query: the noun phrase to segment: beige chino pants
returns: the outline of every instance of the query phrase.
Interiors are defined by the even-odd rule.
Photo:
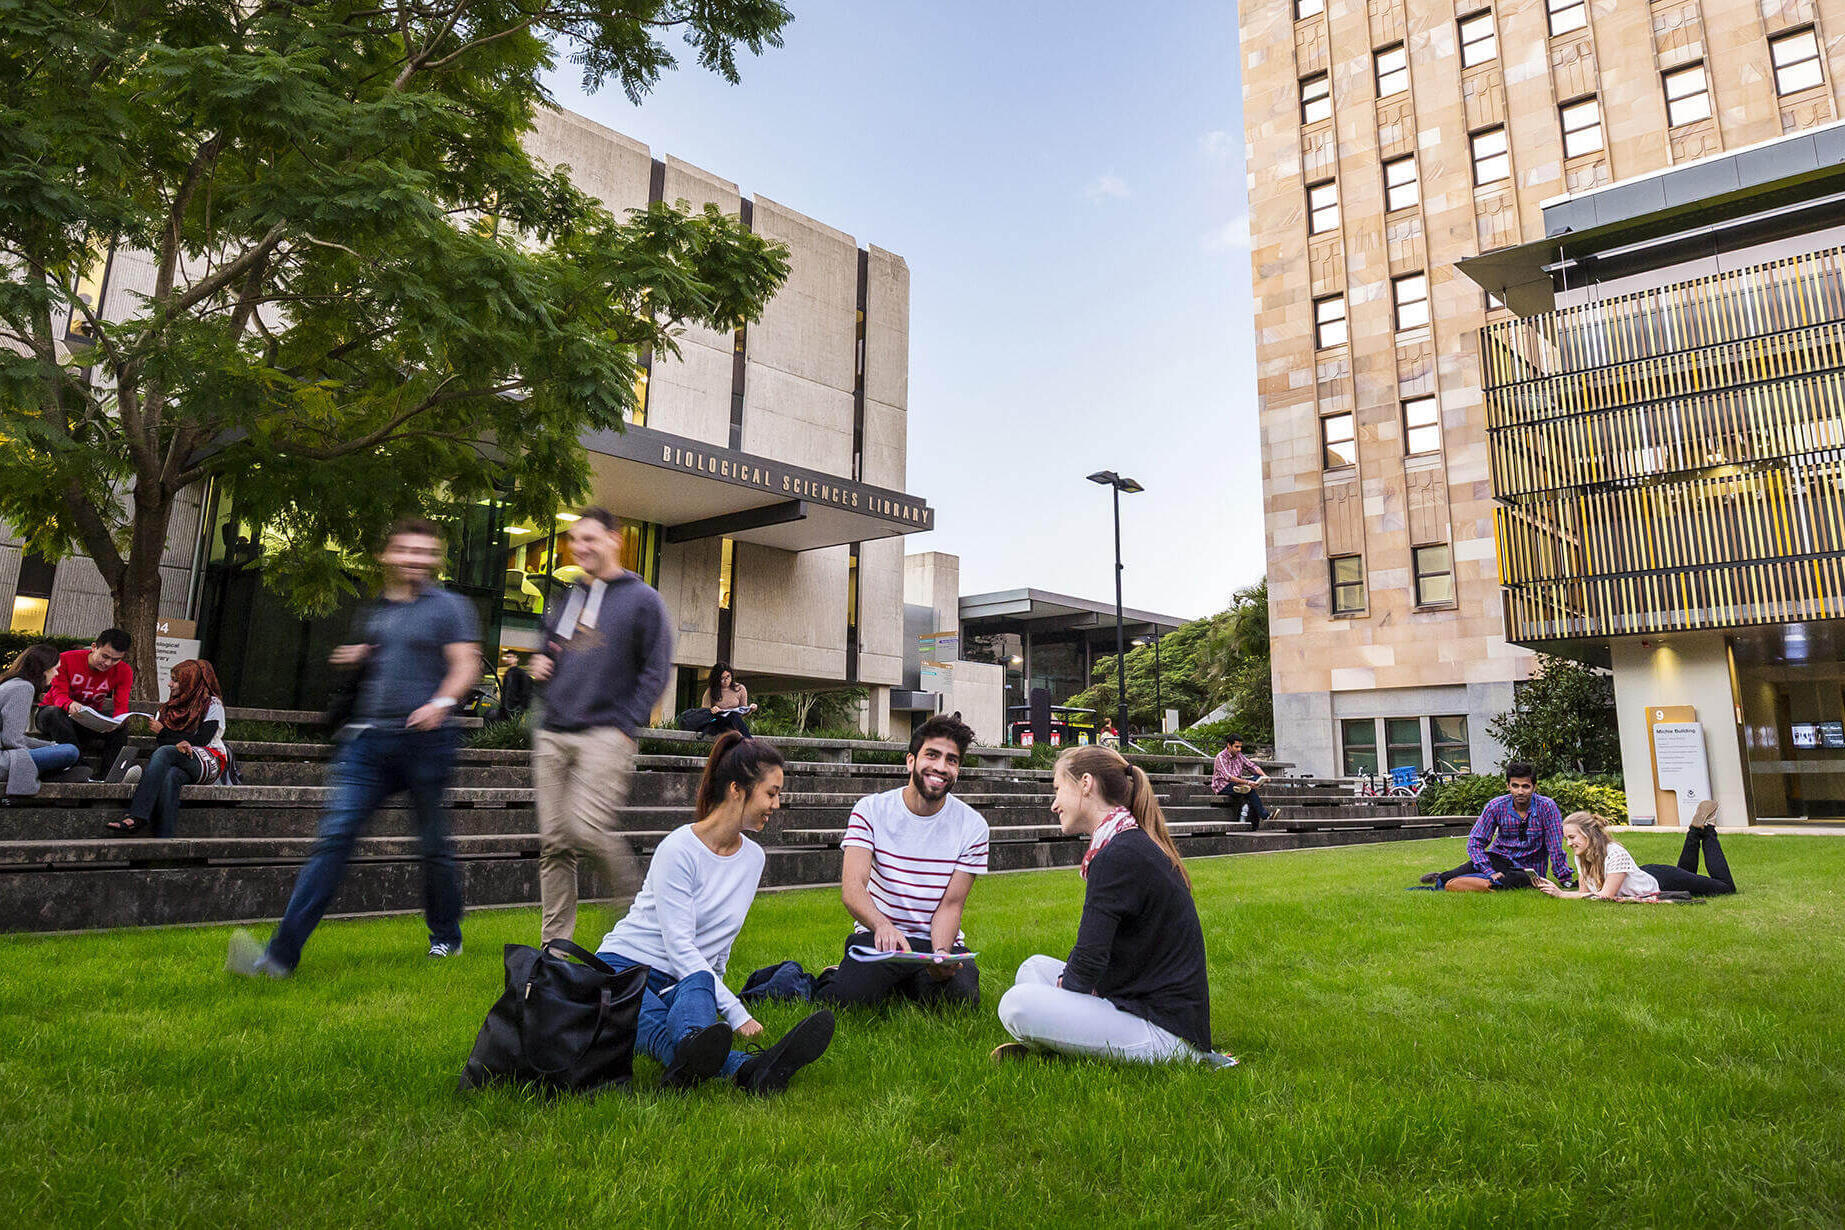
[[[603,870],[615,919],[624,914],[641,884],[639,862],[629,841],[620,832],[620,814],[628,795],[638,744],[619,729],[607,727],[569,732],[541,730],[535,735],[533,761],[540,842],[539,869],[544,941],[574,938],[578,898],[577,862],[579,853],[590,856]]]

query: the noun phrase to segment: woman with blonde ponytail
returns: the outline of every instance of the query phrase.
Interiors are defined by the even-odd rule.
[[[1001,1023],[1016,1041],[995,1049],[995,1060],[1018,1058],[1039,1051],[1139,1062],[1182,1060],[1232,1066],[1236,1060],[1212,1051],[1205,947],[1189,878],[1146,774],[1111,749],[1081,746],[1064,752],[1055,766],[1053,810],[1066,834],[1091,838],[1081,869],[1087,886],[1076,944],[1065,961],[1042,955],[1028,958],[998,1006]]]
[[[1677,865],[1637,864],[1624,847],[1608,838],[1609,820],[1588,811],[1573,812],[1563,822],[1564,840],[1576,857],[1583,891],[1567,891],[1540,877],[1535,885],[1546,894],[1560,899],[1657,900],[1660,892],[1682,893],[1698,897],[1732,894],[1737,889],[1717,837],[1714,805],[1707,800],[1694,815]],[[1700,852],[1704,857],[1711,875],[1698,874]]]

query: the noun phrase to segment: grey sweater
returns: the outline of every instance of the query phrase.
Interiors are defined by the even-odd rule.
[[[666,607],[659,594],[636,575],[625,572],[604,587],[590,628],[583,626],[581,615],[593,588],[581,581],[554,601],[544,629],[545,652],[554,660],[545,692],[543,728],[558,731],[574,731],[613,726],[632,736],[646,726],[671,674],[673,639]]]
[[[31,682],[23,677],[0,682],[0,777],[6,781],[5,793],[10,796],[35,795],[40,786],[38,770],[29,753],[31,749],[50,746],[50,741],[30,736],[29,731],[36,692]]]

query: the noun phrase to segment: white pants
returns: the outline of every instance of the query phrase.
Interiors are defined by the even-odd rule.
[[[1204,1057],[1195,1046],[1145,1019],[1126,1013],[1100,997],[1065,990],[1056,985],[1066,963],[1040,954],[1027,959],[1019,969],[1014,986],[1005,993],[998,1006],[999,1021],[1013,1038],[1033,1047],[1069,1055],[1101,1057],[1130,1062],[1194,1061]]]

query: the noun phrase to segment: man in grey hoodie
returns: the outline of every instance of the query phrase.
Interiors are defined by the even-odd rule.
[[[585,508],[567,532],[569,549],[585,577],[548,603],[542,651],[528,664],[532,678],[544,687],[543,720],[534,738],[533,762],[540,838],[540,885],[544,941],[573,937],[578,900],[577,859],[582,852],[602,866],[618,918],[640,887],[639,861],[618,827],[635,762],[638,732],[645,728],[670,676],[673,642],[666,607],[659,594],[621,564],[622,543],[616,518],[604,508]]]

